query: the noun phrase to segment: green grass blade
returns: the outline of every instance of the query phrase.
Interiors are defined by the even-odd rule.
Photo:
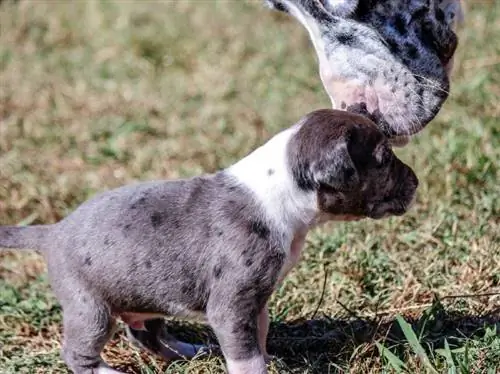
[[[445,358],[447,363],[448,369],[448,374],[456,374],[458,373],[456,365],[453,358],[453,353],[450,348],[447,339],[445,339],[444,342],[444,349],[436,349],[436,353],[440,355]]]
[[[438,373],[431,363],[424,349],[420,343],[417,337],[410,324],[408,324],[399,314],[396,318],[401,328],[404,335],[415,354],[417,355],[424,365],[428,368],[431,373],[438,374]]]
[[[407,370],[407,368],[404,362],[390,351],[390,350],[380,343],[378,342],[375,343],[379,351],[381,356],[383,356],[396,372],[399,373],[403,372],[403,370]]]

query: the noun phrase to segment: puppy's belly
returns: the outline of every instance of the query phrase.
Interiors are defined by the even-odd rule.
[[[124,312],[117,315],[125,324],[129,325],[132,329],[139,330],[145,330],[144,322],[151,319],[164,318],[165,316],[161,314],[147,313],[142,313]]]
[[[126,324],[132,328],[136,330],[145,330],[145,321],[155,319],[168,317],[166,315],[158,313],[146,313],[124,312],[119,313],[115,313],[115,316],[120,318]],[[206,316],[204,313],[194,312],[186,312],[175,316],[180,317],[187,320],[193,320],[199,322],[206,322]]]

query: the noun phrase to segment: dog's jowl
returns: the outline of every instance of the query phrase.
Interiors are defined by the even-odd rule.
[[[214,329],[230,374],[266,374],[266,341],[268,326],[267,302],[274,289],[298,260],[305,236],[311,227],[329,220],[353,220],[403,214],[412,203],[418,183],[414,172],[394,155],[386,138],[371,121],[360,115],[335,110],[320,110],[308,114],[292,127],[276,135],[265,144],[229,168],[213,174],[181,180],[147,182],[126,186],[100,194],[83,204],[63,220],[53,225],[0,228],[0,247],[38,249],[47,260],[50,283],[63,309],[63,359],[76,374],[117,373],[102,361],[100,354],[111,335],[117,318],[126,322],[131,339],[153,353],[170,359],[180,355],[190,358],[203,348],[176,341],[166,333],[163,316],[201,317]]]

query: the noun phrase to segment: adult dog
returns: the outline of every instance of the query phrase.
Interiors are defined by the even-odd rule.
[[[406,144],[410,135],[418,133],[435,117],[448,96],[450,87],[449,78],[457,45],[457,37],[453,29],[464,19],[460,0],[265,0],[272,8],[292,14],[308,31],[318,57],[320,77],[334,108],[346,108],[353,105],[365,107],[379,127],[397,146]]]

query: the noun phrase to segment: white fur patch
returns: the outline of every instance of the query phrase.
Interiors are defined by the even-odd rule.
[[[102,364],[97,368],[92,371],[96,374],[125,374],[125,373],[115,370],[111,368],[105,364]]]
[[[314,219],[318,213],[316,192],[307,192],[300,190],[294,181],[287,158],[287,147],[291,138],[300,127],[294,126],[276,135],[262,146],[229,168],[227,172],[234,177],[243,185],[253,192],[255,198],[261,205],[264,211],[264,219],[273,224],[285,234],[285,247],[289,247],[296,231],[309,225]]]

